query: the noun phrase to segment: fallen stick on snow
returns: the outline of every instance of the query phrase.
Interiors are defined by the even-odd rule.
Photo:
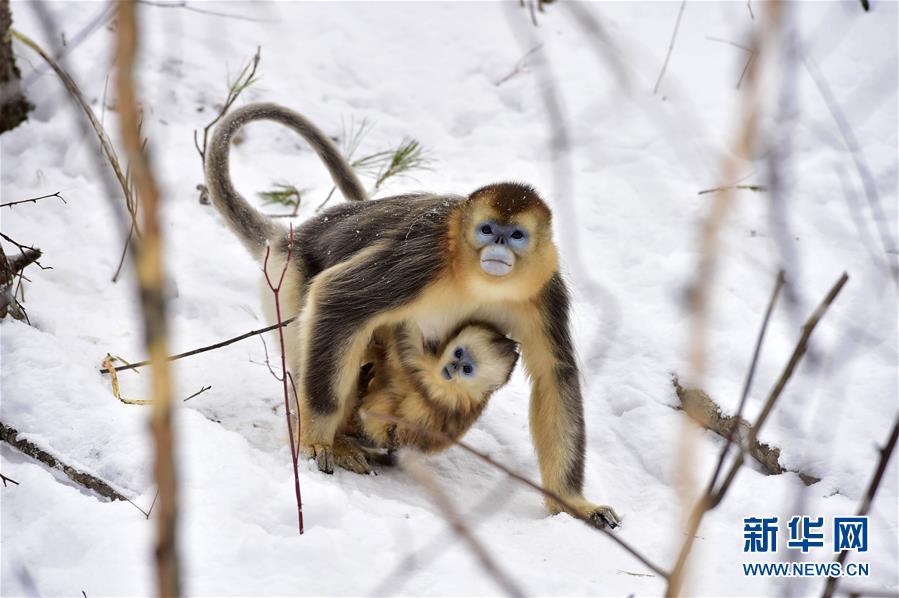
[[[18,437],[18,431],[0,422],[0,440],[7,443],[21,452],[63,473],[71,480],[78,485],[111,500],[130,501],[123,495],[114,489],[102,480],[90,474],[81,471],[64,463],[51,454],[27,440]]]
[[[682,409],[691,419],[704,428],[739,446],[744,445],[749,437],[752,425],[739,415],[729,416],[723,414],[720,408],[708,394],[700,389],[683,387],[675,376],[672,381]],[[747,448],[748,454],[756,460],[768,475],[777,475],[787,471],[779,462],[780,448],[755,440]],[[807,486],[820,482],[820,478],[799,471],[794,471]]]

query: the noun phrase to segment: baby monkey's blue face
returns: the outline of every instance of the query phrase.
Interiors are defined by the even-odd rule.
[[[450,360],[446,363],[442,370],[442,376],[447,380],[452,380],[457,376],[464,378],[470,378],[474,376],[476,371],[476,362],[467,347],[463,346],[456,346],[453,350]]]

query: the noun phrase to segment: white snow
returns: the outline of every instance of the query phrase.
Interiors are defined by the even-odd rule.
[[[298,109],[335,137],[352,118],[376,123],[362,150],[373,151],[413,136],[437,158],[432,169],[390,183],[379,195],[422,189],[463,194],[497,179],[527,180],[545,195],[555,211],[555,233],[575,298],[573,328],[581,360],[588,438],[586,497],[615,507],[625,520],[618,534],[665,568],[671,568],[684,535],[680,458],[686,426],[671,385],[671,373],[689,377],[687,290],[698,266],[698,229],[714,198],[697,191],[736,181],[720,181],[721,165],[737,131],[741,94],[735,89],[747,52],[708,37],[748,44],[766,9],[753,1],[754,20],[744,3],[689,3],[658,95],[651,92],[667,50],[679,3],[588,3],[614,41],[631,88],[625,92],[595,38],[588,38],[565,5],[550,5],[534,29],[518,3],[187,3],[191,6],[260,19],[239,20],[172,7],[140,5],[144,126],[165,198],[164,226],[171,290],[171,352],[205,345],[264,325],[258,303],[259,265],[254,263],[211,208],[196,201],[202,173],[191,132],[207,123],[241,64],[261,45],[260,80],[240,101],[270,100]],[[255,338],[174,364],[177,397],[212,388],[176,409],[180,496],[179,526],[185,593],[197,595],[359,595],[380,592],[415,595],[491,595],[500,593],[413,479],[398,469],[364,477],[341,471],[329,478],[304,461],[300,467],[307,534],[298,537],[281,390],[264,365],[261,341]],[[812,351],[791,380],[761,436],[781,448],[784,465],[823,478],[807,489],[793,472],[771,477],[745,467],[725,501],[706,518],[695,542],[690,595],[759,595],[783,591],[784,580],[743,576],[739,562],[786,560],[790,554],[744,556],[742,518],[754,514],[789,519],[790,515],[854,515],[897,410],[897,294],[861,181],[834,120],[801,60],[795,65],[796,121],[791,125],[785,213],[794,303],[781,302],[772,320],[746,411],[754,419],[798,339],[800,326],[844,269],[851,279],[814,335]],[[102,478],[146,510],[154,498],[147,408],[117,403],[97,369],[106,353],[143,359],[130,264],[119,284],[110,283],[122,246],[105,188],[97,178],[95,141],[81,132],[62,85],[28,48],[14,44],[36,108],[27,124],[1,136],[3,202],[61,191],[68,205],[52,199],[2,210],[3,233],[41,248],[51,270],[29,269],[25,303],[33,325],[3,321],[1,420],[68,463]],[[1,472],[21,484],[2,489],[2,594],[141,595],[153,594],[152,523],[130,504],[101,500],[3,444]],[[547,516],[539,497],[455,447],[426,461],[480,538],[529,595],[658,595],[663,583],[610,541],[565,515]],[[792,5],[803,50],[825,77],[851,126],[874,180],[895,261],[897,225],[897,4],[875,0],[869,14],[856,2]],[[735,409],[776,271],[784,261],[767,194],[740,191],[724,228],[708,329],[709,371],[701,385],[729,412]],[[310,189],[299,214],[307,219],[331,187],[326,171],[299,138],[276,125],[254,124],[232,155],[234,178],[248,198],[282,180]],[[528,383],[518,370],[465,440],[535,480],[539,474],[527,427]],[[897,580],[897,460],[894,456],[871,512],[869,553],[849,558],[871,562],[871,577],[841,583],[896,592]],[[99,115],[115,39],[113,27],[102,27],[70,51],[67,63]],[[69,40],[103,8],[99,3],[45,4]],[[708,477],[722,443],[709,433],[696,433],[690,463],[695,491]],[[557,93],[566,120],[570,147],[557,153],[541,90]],[[53,48],[32,5],[18,1],[13,7],[16,28]],[[742,184],[767,184],[767,148],[739,159]],[[765,130],[773,129],[780,78],[766,77]],[[122,374],[124,396],[146,398],[140,374]],[[113,78],[111,74],[104,122],[117,139]],[[789,583],[792,594],[818,594],[824,582],[816,578]],[[497,85],[536,44],[544,44],[520,73]],[[386,578],[411,553],[417,564],[395,581]],[[552,86],[539,79],[541,56],[551,68]],[[808,557],[822,562],[833,557],[824,549]]]

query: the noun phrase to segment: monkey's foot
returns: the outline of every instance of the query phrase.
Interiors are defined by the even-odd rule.
[[[319,470],[324,473],[329,474],[333,474],[334,466],[333,450],[330,445],[318,444],[306,445],[302,450],[308,459],[314,459]]]
[[[353,438],[339,433],[335,439],[333,445],[314,444],[304,447],[304,451],[307,457],[315,459],[317,466],[322,473],[333,474],[335,465],[358,474],[371,474],[372,470],[366,450]]]
[[[340,467],[359,474],[369,474],[373,472],[369,461],[368,454],[362,446],[353,438],[341,434],[336,437],[333,447],[333,463]]]

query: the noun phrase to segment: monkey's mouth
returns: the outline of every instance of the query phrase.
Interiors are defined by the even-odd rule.
[[[513,264],[500,259],[491,258],[489,259],[482,259],[480,262],[482,269],[488,274],[495,276],[503,276],[509,274],[513,268]]]
[[[507,247],[496,245],[491,245],[482,249],[480,256],[480,265],[483,271],[492,276],[503,276],[507,275],[512,271],[515,261],[515,255]]]

